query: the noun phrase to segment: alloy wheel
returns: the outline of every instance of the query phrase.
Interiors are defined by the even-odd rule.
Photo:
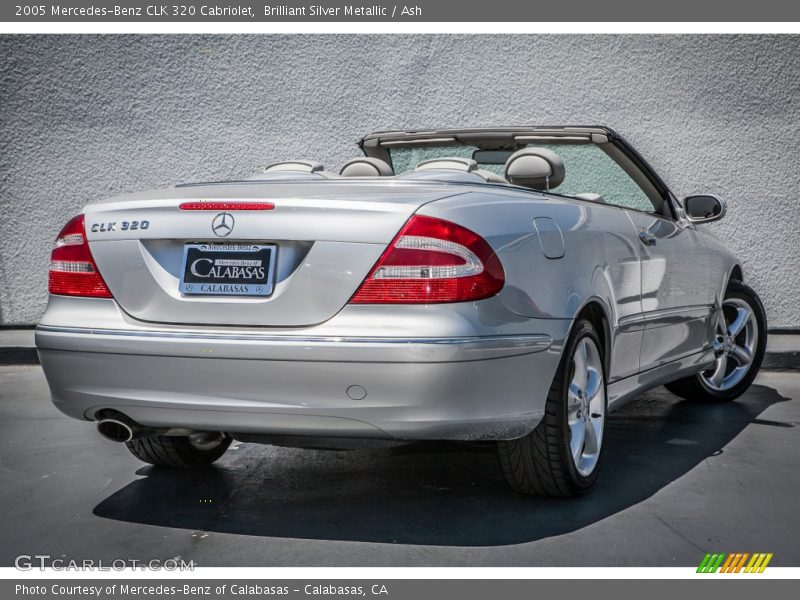
[[[739,298],[729,298],[724,301],[717,320],[716,334],[713,344],[716,361],[714,367],[700,374],[701,381],[708,387],[717,391],[725,391],[734,387],[745,377],[753,362],[758,342],[759,334],[755,312],[747,302]]]
[[[598,462],[602,445],[605,421],[605,390],[602,359],[599,349],[591,338],[585,336],[578,343],[573,354],[572,361],[571,379],[568,387],[567,410],[567,417],[570,434],[570,452],[578,473],[585,477],[592,473]]]

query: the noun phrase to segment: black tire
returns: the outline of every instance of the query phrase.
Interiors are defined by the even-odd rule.
[[[506,481],[511,488],[519,493],[557,498],[573,497],[587,492],[595,482],[603,459],[605,444],[600,443],[600,452],[593,470],[585,476],[578,472],[570,451],[571,436],[568,422],[567,409],[568,387],[573,375],[573,356],[580,341],[586,337],[591,338],[598,350],[602,364],[603,424],[607,410],[606,380],[604,350],[596,331],[589,321],[580,318],[575,324],[568,340],[547,397],[544,418],[530,434],[515,440],[498,442],[498,450],[501,468]]]
[[[665,387],[674,394],[689,401],[700,403],[710,403],[729,402],[741,396],[750,386],[757,375],[763,360],[766,349],[767,339],[767,324],[765,311],[759,297],[749,286],[738,280],[731,280],[726,291],[725,300],[730,298],[742,300],[748,304],[752,310],[758,330],[758,339],[749,368],[744,376],[735,386],[723,391],[710,388],[700,373],[666,384]]]
[[[196,444],[187,436],[155,436],[126,442],[126,446],[133,455],[142,461],[159,467],[182,468],[201,468],[211,464],[222,456],[230,445],[231,438],[221,433],[217,444]]]

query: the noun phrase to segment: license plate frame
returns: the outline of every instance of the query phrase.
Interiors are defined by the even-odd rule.
[[[233,296],[246,297],[269,297],[273,292],[277,246],[273,244],[251,243],[234,243],[191,242],[184,244],[179,281],[179,291],[183,296],[194,297],[229,297]],[[265,269],[263,277],[257,272],[259,268]],[[238,272],[241,276],[235,277]]]

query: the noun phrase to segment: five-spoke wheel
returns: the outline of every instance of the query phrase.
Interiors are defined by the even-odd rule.
[[[588,491],[596,479],[603,454],[603,443],[607,407],[604,351],[598,333],[589,321],[581,318],[574,323],[546,400],[543,419],[532,432],[522,438],[499,442],[498,447],[501,467],[506,480],[513,489],[522,493],[558,497],[574,496]]]
[[[591,474],[598,461],[602,444],[605,419],[605,391],[601,353],[593,340],[587,336],[580,340],[573,354],[572,361],[572,376],[568,389],[567,416],[570,432],[570,450],[573,461],[579,473],[585,476]]]
[[[732,388],[741,381],[752,365],[759,336],[759,331],[755,312],[747,302],[739,298],[732,297],[725,300],[720,311],[718,311],[717,330],[713,345],[716,361],[714,368],[701,374],[704,383],[713,390],[722,391]]]
[[[717,312],[714,337],[711,344],[715,360],[710,368],[690,377],[666,384],[667,389],[679,396],[692,401],[707,402],[731,401],[745,392],[758,373],[766,348],[766,320],[764,308],[755,292],[741,281],[733,280],[729,285],[721,306]]]

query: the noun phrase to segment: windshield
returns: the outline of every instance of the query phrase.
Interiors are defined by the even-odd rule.
[[[600,196],[607,203],[652,213],[656,208],[650,198],[613,158],[597,145],[592,143],[575,144],[559,143],[537,143],[525,146],[531,148],[544,148],[555,152],[564,162],[566,175],[564,180],[558,187],[551,190],[556,193],[573,196],[587,194]],[[481,168],[503,177],[506,159],[512,154],[513,150],[482,150],[472,145],[453,144],[438,146],[395,146],[388,150],[395,174],[413,170],[420,162],[431,159],[449,157],[473,158]]]

